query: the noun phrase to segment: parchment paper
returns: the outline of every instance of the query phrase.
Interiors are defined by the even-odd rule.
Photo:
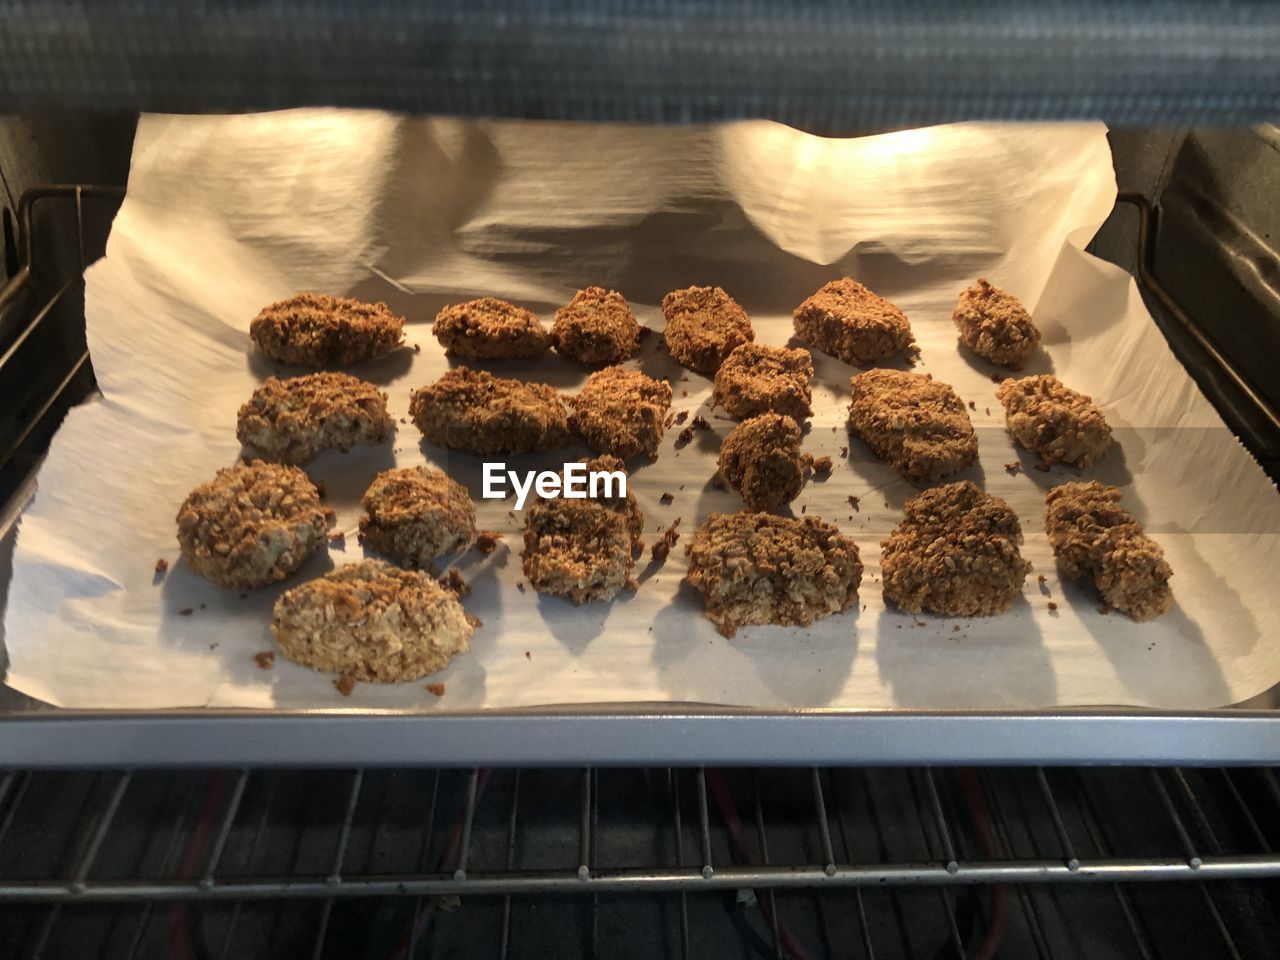
[[[1102,126],[943,126],[837,143],[764,122],[686,129],[411,120],[374,113],[303,111],[233,117],[144,117],[138,129],[129,186],[104,259],[87,273],[88,338],[103,398],[73,411],[57,435],[19,532],[5,626],[12,687],[55,704],[84,707],[236,706],[461,708],[604,701],[690,701],[770,707],[1040,707],[1108,703],[1203,709],[1246,699],[1280,680],[1280,623],[1275,578],[1280,521],[1276,492],[1171,355],[1127,275],[1080,250],[1111,210],[1116,189]],[[578,287],[595,283],[624,291],[647,326],[661,330],[660,299],[667,291],[695,283],[724,285],[751,313],[759,342],[787,343],[792,308],[827,279],[854,275],[907,311],[922,351],[919,365],[973,401],[982,465],[964,473],[1018,509],[1034,571],[1015,610],[996,619],[952,620],[887,612],[880,596],[878,547],[915,491],[844,432],[850,367],[817,353],[814,414],[804,448],[838,462],[829,479],[810,482],[792,509],[831,520],[858,542],[866,567],[859,608],[804,629],[752,628],[727,641],[701,615],[700,597],[682,583],[683,550],[656,568],[641,560],[639,592],[579,608],[520,589],[519,523],[507,503],[480,500],[480,524],[507,534],[493,556],[465,555],[458,564],[474,588],[465,605],[484,621],[470,652],[433,679],[447,684],[439,699],[419,684],[361,685],[345,700],[326,676],[282,661],[262,671],[252,655],[272,648],[269,608],[281,589],[362,555],[355,537],[359,495],[380,468],[433,460],[480,494],[480,460],[424,446],[412,424],[401,425],[393,445],[322,455],[308,469],[325,483],[347,539],[283,585],[244,597],[204,582],[178,561],[174,516],[187,491],[236,458],[235,410],[276,366],[251,350],[247,324],[262,305],[307,289],[385,300],[408,317],[408,349],[354,370],[387,388],[396,417],[407,415],[409,392],[447,369],[430,324],[442,304],[487,294],[512,299],[549,317]],[[959,351],[949,314],[960,290],[981,274],[1024,298],[1044,333],[1044,350],[1026,372],[1054,372],[1103,406],[1120,444],[1093,470],[1037,472],[1006,436],[988,365]],[[1080,475],[1122,485],[1127,503],[1163,545],[1175,572],[1176,609],[1150,625],[1103,613],[1090,590],[1060,582],[1042,532],[1044,489]],[[706,410],[710,381],[675,365],[650,336],[638,364],[672,380],[676,409],[707,414],[714,429],[680,449],[671,430],[656,461],[631,478],[651,535],[680,516],[686,539],[710,511],[737,509],[737,496],[711,487],[719,441],[734,425]],[[574,389],[588,372],[555,356],[537,363],[490,368]],[[577,448],[514,463],[554,468],[585,453]],[[159,556],[173,565],[161,583],[152,574]]]

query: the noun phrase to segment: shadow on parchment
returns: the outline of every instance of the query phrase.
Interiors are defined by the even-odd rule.
[[[912,615],[889,605],[880,615],[877,626],[876,658],[882,680],[892,687],[895,700],[904,707],[926,709],[1009,709],[1042,707],[1057,701],[1057,684],[1051,661],[1025,596],[1019,596],[1010,612],[993,618],[951,618],[926,614]],[[996,638],[991,634],[992,627],[1013,635]],[[1016,628],[1009,628],[1009,618],[1017,618]],[[975,660],[975,650],[981,650],[981,662]]]
[[[1213,594],[1215,619],[1231,624],[1229,656],[1249,657],[1260,637],[1257,622],[1240,600],[1237,590],[1194,550],[1179,550],[1174,563],[1174,607],[1153,623],[1138,623],[1118,611],[1101,614],[1102,598],[1087,581],[1062,583],[1063,600],[1083,611],[1081,621],[1111,663],[1119,680],[1133,695],[1132,703],[1156,704],[1174,708],[1206,698],[1212,706],[1226,706],[1231,697],[1215,653],[1207,645],[1203,631],[1178,602],[1179,585],[1195,583],[1197,591]],[[1178,635],[1178,642],[1160,642],[1152,630],[1172,627]],[[1280,680],[1280,667],[1270,680]]]
[[[856,656],[858,606],[815,623],[812,628],[761,626],[742,627],[732,639],[724,638],[704,616],[702,595],[683,580],[674,599],[654,617],[652,659],[662,688],[675,700],[745,705],[772,700],[790,707],[820,707],[830,704],[845,687]],[[746,659],[754,670],[753,683],[740,689],[725,683],[725,645],[729,646],[733,660]]]

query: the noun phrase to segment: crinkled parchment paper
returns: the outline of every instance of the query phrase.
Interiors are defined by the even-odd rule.
[[[1280,680],[1280,602],[1275,586],[1280,507],[1275,491],[1171,355],[1127,275],[1081,252],[1114,203],[1115,186],[1103,127],[961,125],[834,142],[761,121],[698,129],[405,119],[374,113],[300,111],[235,117],[144,117],[138,129],[128,192],[103,259],[87,273],[87,333],[103,398],[74,410],[58,433],[19,531],[5,624],[10,686],[57,705],[136,708],[185,705],[461,708],[606,701],[694,701],[767,707],[1043,707],[1100,703],[1204,709],[1242,700]],[[752,628],[727,641],[700,615],[700,597],[683,585],[683,549],[658,568],[641,561],[639,592],[580,608],[518,588],[520,534],[510,503],[480,501],[480,524],[506,533],[493,556],[465,555],[458,565],[474,586],[466,607],[484,621],[470,652],[434,678],[447,686],[439,699],[421,685],[360,685],[344,700],[325,676],[278,659],[273,670],[258,669],[252,655],[271,648],[270,606],[284,585],[243,597],[201,580],[179,562],[173,517],[187,491],[236,458],[235,410],[275,365],[250,349],[247,324],[262,305],[304,289],[383,299],[407,316],[409,348],[353,371],[384,385],[397,418],[407,415],[409,392],[447,369],[430,324],[442,304],[487,294],[516,300],[549,317],[578,287],[596,283],[624,291],[644,324],[659,331],[662,294],[690,284],[721,284],[747,308],[761,343],[787,343],[792,308],[821,284],[848,273],[899,304],[911,318],[926,370],[973,402],[982,464],[964,473],[1018,509],[1034,571],[1010,615],[952,621],[886,611],[880,595],[878,546],[914,490],[845,434],[850,366],[816,354],[815,412],[804,448],[837,460],[831,477],[810,482],[793,508],[834,522],[859,543],[866,568],[859,608],[804,629]],[[1060,582],[1042,531],[1044,489],[1080,475],[1063,467],[1041,474],[1006,436],[988,365],[959,351],[949,314],[959,291],[980,274],[1024,298],[1044,333],[1044,350],[1027,372],[1052,372],[1098,400],[1115,428],[1120,447],[1082,476],[1117,483],[1172,562],[1177,607],[1150,625],[1103,613],[1089,590]],[[714,428],[680,449],[670,430],[656,462],[636,469],[632,483],[652,534],[680,516],[686,540],[710,511],[736,509],[737,497],[710,486],[719,440],[733,425],[706,410],[710,381],[674,365],[650,336],[638,365],[673,382],[676,409],[706,414]],[[347,542],[310,562],[291,583],[362,556],[355,534],[360,493],[380,468],[435,461],[480,494],[480,461],[422,445],[415,427],[403,423],[392,445],[322,455],[308,469],[326,484]],[[587,371],[557,358],[494,369],[575,389]],[[581,449],[513,462],[555,468]],[[156,584],[152,567],[163,556],[172,569]]]

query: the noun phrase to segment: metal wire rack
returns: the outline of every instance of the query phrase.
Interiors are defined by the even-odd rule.
[[[585,900],[586,956],[600,955],[600,903],[658,898],[671,908],[663,926],[680,957],[704,955],[691,947],[691,898],[733,896],[739,918],[778,956],[807,956],[786,898],[824,899],[842,927],[821,935],[851,943],[849,956],[901,955],[886,945],[885,890],[928,910],[919,928],[945,936],[952,956],[984,955],[983,942],[998,928],[1037,956],[1071,955],[1052,948],[1062,937],[1064,901],[1105,917],[1128,947],[1118,955],[1179,956],[1178,948],[1202,943],[1196,956],[1250,956],[1253,942],[1280,930],[1280,904],[1242,906],[1240,881],[1280,877],[1280,781],[1270,769],[768,769],[579,769],[7,773],[0,782],[0,903],[27,905],[25,925],[0,920],[0,946],[8,933],[45,956],[63,917],[79,909],[114,919],[110,939],[132,945],[109,955],[140,956],[159,915],[196,911],[205,941],[222,943],[223,956],[254,956],[235,947],[242,913],[271,905],[282,914],[306,914],[307,948],[294,944],[288,955],[345,956],[329,939],[335,915],[344,929],[375,902],[402,924],[401,956],[414,956],[433,922],[464,903],[487,900],[493,956],[514,956],[512,921],[532,901]],[[1183,908],[1204,920],[1195,937],[1161,950],[1134,892],[1163,879],[1189,882],[1154,886],[1193,891]],[[1088,889],[1084,900],[1050,891]]]

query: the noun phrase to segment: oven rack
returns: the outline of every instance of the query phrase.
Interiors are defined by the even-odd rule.
[[[1249,956],[1240,943],[1240,881],[1280,877],[1280,781],[1271,769],[1034,769],[542,769],[254,771],[52,773],[13,770],[0,779],[0,903],[36,912],[33,956],[43,952],[64,910],[121,910],[134,955],[167,903],[187,903],[222,938],[224,957],[246,904],[308,911],[311,942],[291,955],[323,956],[331,916],[375,898],[392,905],[414,945],[433,913],[475,900],[496,908],[493,954],[508,957],[514,904],[553,895],[590,900],[590,911],[634,895],[668,898],[672,939],[689,957],[691,899],[748,890],[758,906],[749,919],[781,958],[781,899],[827,897],[859,956],[876,957],[885,892],[915,890],[932,905],[922,926],[951,941],[958,957],[994,917],[956,906],[988,895],[970,888],[994,885],[1010,900],[1010,934],[1029,939],[1039,957],[1053,956],[1054,928],[1045,915],[1061,908],[1049,887],[1079,889],[1100,924],[1108,913],[1138,956],[1190,955],[1159,950],[1135,900],[1152,880],[1194,891],[1186,908],[1202,916],[1203,956]],[[2,945],[11,922],[0,921]]]
[[[720,763],[729,764],[1028,764],[1143,763],[1199,765],[1280,763],[1280,689],[1279,685],[1246,704],[1210,711],[1164,711],[1123,708],[1069,708],[1039,711],[920,711],[753,710],[693,704],[591,704],[512,710],[433,712],[356,710],[268,711],[221,709],[133,711],[61,710],[0,687],[0,764],[16,767],[181,766],[313,766],[425,764],[449,765]],[[23,351],[55,320],[80,324],[75,356],[53,378],[49,391],[21,408],[14,425],[6,425],[0,410],[0,584],[5,578],[18,515],[33,492],[40,454],[67,409],[92,392],[91,360],[83,343],[83,270],[104,251],[109,224],[124,197],[123,187],[64,183],[33,189],[21,197],[16,224],[5,219],[9,280],[0,291],[0,399],[14,380],[21,384],[32,363]],[[1158,322],[1204,390],[1242,436],[1280,437],[1280,416],[1161,285],[1155,273],[1160,208],[1141,194],[1121,193],[1116,206],[1137,214],[1135,277]]]

